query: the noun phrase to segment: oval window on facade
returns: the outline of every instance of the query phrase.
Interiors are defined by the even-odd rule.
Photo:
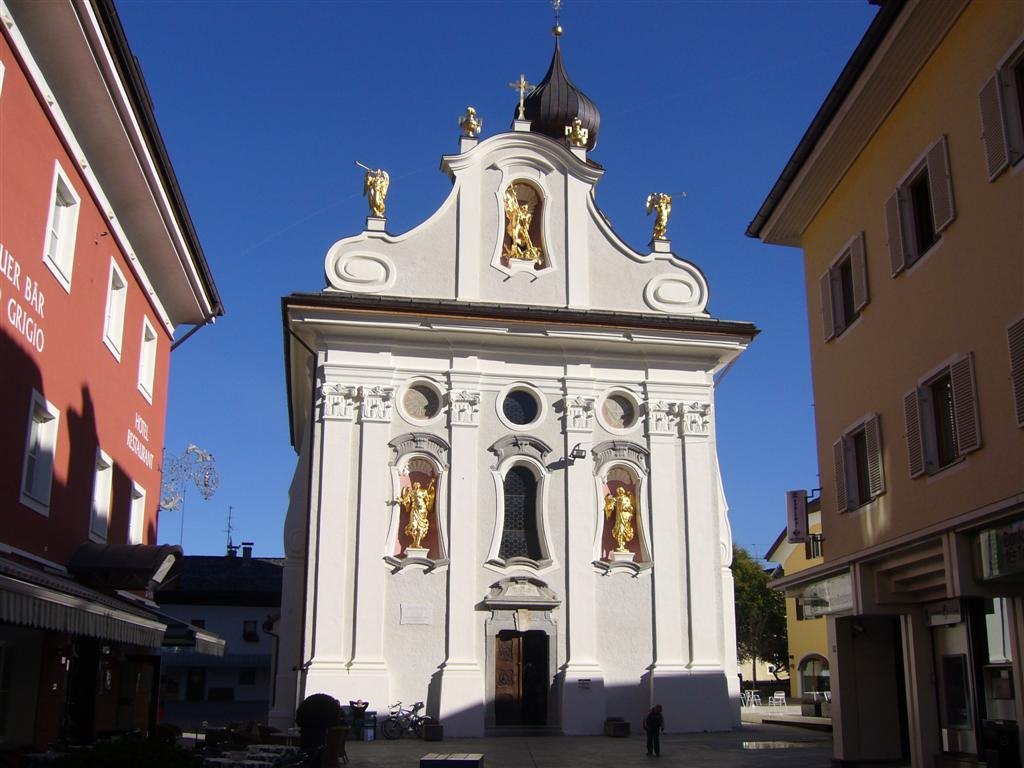
[[[402,401],[403,410],[408,417],[417,421],[428,421],[439,415],[441,408],[441,397],[433,387],[423,382],[417,382],[409,386],[404,393]]]
[[[523,389],[515,389],[507,393],[502,403],[502,412],[506,419],[513,424],[521,426],[530,424],[537,420],[540,412],[540,404],[536,396],[530,391]]]
[[[637,409],[633,401],[625,395],[620,393],[614,393],[605,398],[602,404],[601,412],[605,424],[612,429],[624,430],[633,427],[637,421]]]

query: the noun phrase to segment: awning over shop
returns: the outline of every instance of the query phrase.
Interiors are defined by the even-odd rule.
[[[184,649],[165,650],[161,654],[163,667],[202,667],[225,668],[242,668],[246,667],[259,668],[270,668],[272,661],[272,654],[227,654],[217,657]]]
[[[160,647],[163,642],[166,625],[151,613],[138,608],[125,601],[95,591],[66,578],[17,564],[4,558],[0,558],[0,622],[4,622],[154,648]]]
[[[189,655],[213,656],[218,657],[224,656],[226,643],[224,639],[205,629],[158,611],[153,612],[162,621],[166,623],[167,627],[164,638],[163,647],[178,652],[193,652]],[[202,664],[209,664],[205,660]]]
[[[85,542],[76,549],[68,564],[68,571],[80,582],[96,588],[113,590],[120,589],[135,590],[152,589],[167,580],[183,553],[181,547],[175,545],[109,544]]]

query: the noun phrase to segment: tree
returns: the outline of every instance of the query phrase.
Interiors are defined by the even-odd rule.
[[[771,576],[743,547],[734,546],[732,568],[735,590],[736,627],[738,656],[742,661],[751,660],[754,672],[753,682],[757,683],[756,672],[758,660],[765,661],[779,669],[788,669],[788,646],[784,594],[768,586]]]

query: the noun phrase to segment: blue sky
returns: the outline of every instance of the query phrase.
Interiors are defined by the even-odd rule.
[[[549,2],[166,2],[118,0],[119,13],[150,89],[158,121],[226,308],[226,318],[196,334],[173,353],[166,451],[179,454],[192,441],[215,455],[222,482],[216,495],[205,503],[194,490],[186,497],[183,541],[187,554],[223,553],[228,506],[233,507],[234,541],[254,540],[258,556],[282,553],[281,531],[295,458],[288,438],[280,296],[324,287],[323,256],[333,242],[360,230],[367,211],[355,160],[390,171],[389,231],[404,232],[429,216],[443,202],[451,183],[438,169],[441,155],[457,152],[457,117],[472,103],[485,121],[483,136],[509,129],[517,95],[505,85],[523,73],[536,84],[546,72],[553,46]],[[626,241],[640,249],[650,240],[651,220],[643,214],[649,191],[687,192],[675,201],[669,233],[676,253],[704,270],[711,288],[709,309],[715,317],[754,322],[763,332],[723,380],[716,396],[719,450],[735,541],[762,556],[785,523],[784,491],[818,486],[804,286],[800,251],[764,245],[742,234],[876,11],[866,0],[787,2],[568,2],[563,5],[563,53],[568,74],[601,109],[601,134],[592,157],[607,168],[596,199]],[[180,513],[161,515],[159,541],[178,543]]]

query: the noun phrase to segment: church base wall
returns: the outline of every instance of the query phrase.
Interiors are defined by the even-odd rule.
[[[562,730],[565,735],[597,735],[603,733],[603,723],[607,716],[606,709],[605,683],[599,666],[589,669],[584,666],[576,667],[570,666],[565,673],[562,688]]]
[[[651,704],[660,704],[664,707],[665,729],[667,733],[685,733],[709,731],[727,731],[735,728],[738,720],[734,711],[737,705],[730,697],[729,683],[723,670],[695,670],[684,667],[656,667],[651,678]]]
[[[444,727],[445,737],[480,737],[484,735],[485,721],[484,677],[481,667],[474,663],[446,663],[441,671],[439,718]]]

